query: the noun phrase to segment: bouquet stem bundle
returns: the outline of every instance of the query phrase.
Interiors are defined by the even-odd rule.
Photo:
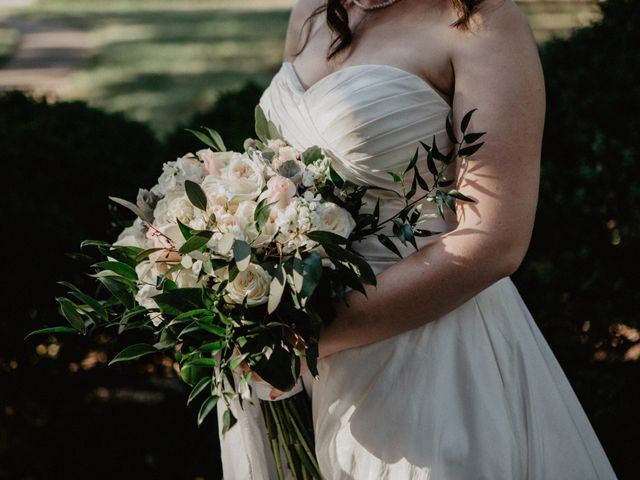
[[[282,462],[282,453],[283,451],[289,468],[296,479],[322,479],[315,453],[314,433],[310,402],[307,393],[303,391],[289,398],[279,401],[272,402],[268,401],[260,401],[271,448],[274,457],[279,480],[285,480],[285,471]]]

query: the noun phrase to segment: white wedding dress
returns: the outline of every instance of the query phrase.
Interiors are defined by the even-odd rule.
[[[438,320],[381,342],[341,352],[318,361],[319,379],[303,376],[305,387],[312,399],[317,455],[321,470],[326,480],[610,480],[616,478],[605,453],[566,377],[509,276],[504,277]],[[300,149],[317,144],[334,158],[334,166],[344,177],[355,182],[392,186],[388,171],[402,171],[421,140],[430,143],[433,135],[444,151],[449,144],[443,125],[451,108],[437,92],[420,77],[389,65],[366,64],[342,68],[305,89],[291,63],[284,62],[260,100],[260,105],[290,143]],[[276,478],[273,459],[266,436],[258,400],[254,406],[245,401],[243,410],[234,402],[232,406],[239,423],[220,437],[225,480],[265,480]],[[356,246],[378,272],[399,260],[374,239]],[[453,213],[444,221],[439,217],[428,221],[426,228],[443,232],[453,229]],[[401,208],[396,197],[382,195],[382,219]],[[438,238],[422,237],[421,246]],[[374,193],[365,198],[373,209]],[[434,210],[433,203],[425,203],[425,212]]]

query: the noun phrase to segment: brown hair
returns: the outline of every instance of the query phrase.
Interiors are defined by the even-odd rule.
[[[327,0],[324,4],[317,7],[305,21],[301,30],[304,30],[304,26],[316,16],[323,12],[326,12],[326,19],[329,27],[337,36],[330,45],[330,50],[327,56],[327,60],[331,59],[336,54],[350,45],[353,40],[353,35],[349,27],[348,14],[344,4],[346,0]],[[483,0],[450,0],[453,6],[458,13],[458,19],[449,26],[465,30],[468,29],[471,15],[474,13]],[[309,40],[310,32],[309,30],[303,46],[293,56],[299,55],[304,49]]]

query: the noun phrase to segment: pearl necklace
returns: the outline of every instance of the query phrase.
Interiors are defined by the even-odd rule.
[[[380,3],[371,5],[366,5],[362,4],[359,0],[352,0],[352,4],[353,3],[357,6],[363,10],[368,11],[370,11],[383,8],[391,5],[398,2],[400,0],[386,0]]]

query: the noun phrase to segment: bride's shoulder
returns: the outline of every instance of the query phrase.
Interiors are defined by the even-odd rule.
[[[461,58],[468,58],[482,52],[485,59],[490,51],[499,54],[509,52],[523,54],[523,60],[527,56],[535,57],[538,53],[534,36],[526,15],[513,0],[483,0],[477,4],[476,8],[470,14],[467,28],[457,28],[449,30],[453,50],[452,54]]]
[[[316,10],[325,5],[326,0],[296,0],[291,10],[289,17],[285,42],[284,60],[289,60],[293,52],[300,48],[304,38],[302,34],[305,23],[312,15]]]
[[[516,3],[514,0],[483,0],[478,2],[469,15],[467,28],[457,29],[459,39],[465,42],[471,43],[475,40],[481,40],[487,37],[507,39],[515,37],[529,37],[533,41],[533,35],[526,15]],[[460,12],[454,10],[451,14],[459,18]]]

